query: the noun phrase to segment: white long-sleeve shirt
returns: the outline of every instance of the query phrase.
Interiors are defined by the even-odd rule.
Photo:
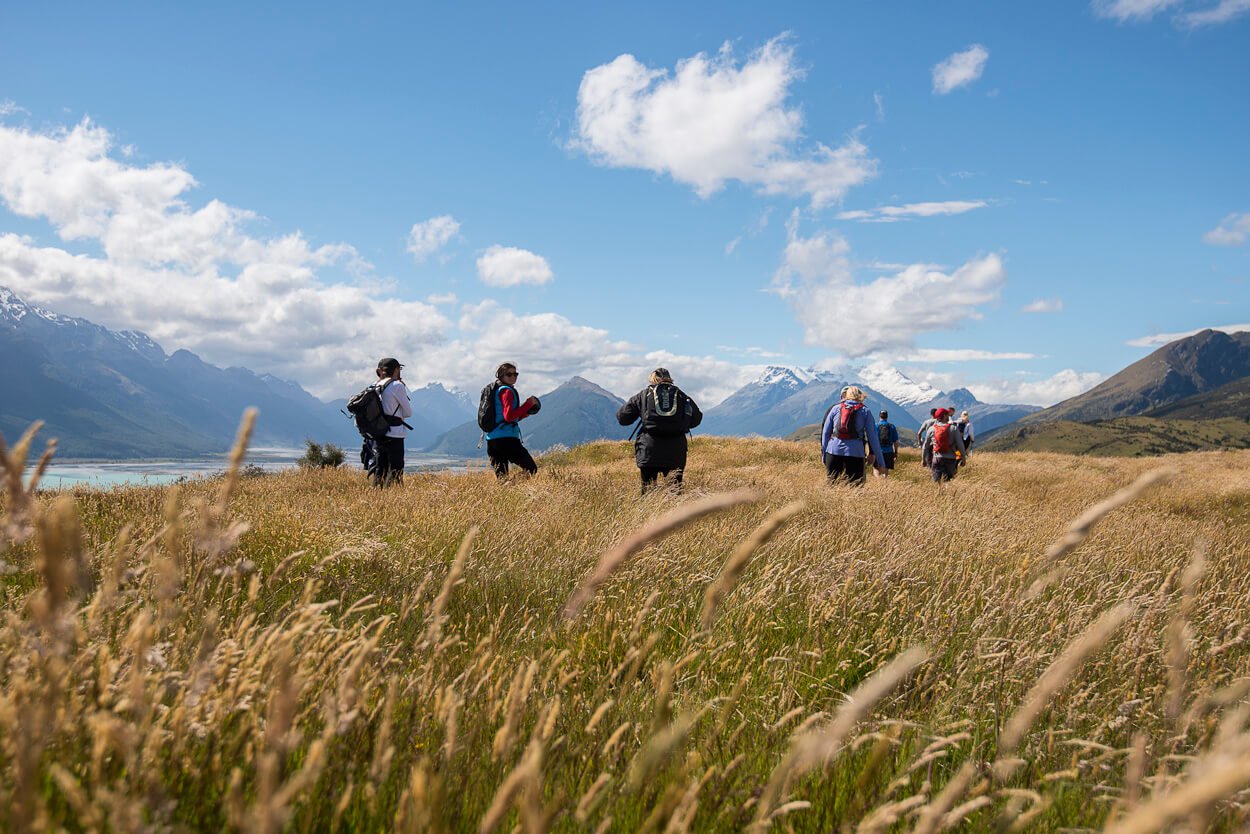
[[[412,410],[408,390],[402,380],[397,380],[386,385],[381,394],[381,401],[384,412],[390,416],[404,418],[412,416]],[[387,436],[395,438],[405,438],[409,430],[404,425],[392,425],[388,431]]]

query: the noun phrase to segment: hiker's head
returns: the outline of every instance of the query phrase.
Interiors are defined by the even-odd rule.
[[[841,393],[842,400],[850,400],[861,403],[867,398],[862,389],[856,386],[846,386]]]
[[[966,421],[970,419],[969,411],[965,410],[961,412],[960,418],[962,421]]]
[[[517,367],[512,363],[505,362],[498,366],[495,373],[496,379],[501,382],[515,382],[518,376]]]
[[[951,415],[951,410],[944,408],[938,408],[934,416],[936,420],[940,422],[944,422],[948,421]]]
[[[377,366],[376,373],[379,378],[389,377],[390,378],[398,378],[403,365],[396,359],[392,357],[387,357],[380,360]]]
[[[657,367],[650,375],[649,380],[650,384],[655,385],[665,383],[671,384],[673,380],[672,376],[668,369],[661,367]]]
[[[934,408],[930,410],[930,416],[936,418],[936,416],[938,409]]]
[[[888,411],[882,410],[879,415],[879,419],[884,420],[888,419]]]

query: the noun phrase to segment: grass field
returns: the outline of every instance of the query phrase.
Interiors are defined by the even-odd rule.
[[[1140,460],[1024,454],[977,454],[952,485],[936,488],[907,454],[895,475],[860,489],[826,485],[810,444],[758,440],[695,439],[685,494],[640,496],[627,444],[600,442],[541,459],[539,476],[499,486],[488,473],[423,475],[387,492],[370,491],[359,472],[324,470],[198,483],[179,489],[131,488],[60,495],[25,491],[13,452],[0,524],[0,758],[0,830],[485,831],[937,831],[1240,829],[1250,821],[1250,607],[1250,452],[1211,452]],[[1171,475],[1116,506],[1095,506],[1160,467]]]

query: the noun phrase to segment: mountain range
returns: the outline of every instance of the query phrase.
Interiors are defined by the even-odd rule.
[[[83,318],[65,316],[30,305],[7,289],[0,287],[0,420],[0,434],[14,442],[36,419],[46,422],[41,437],[57,437],[60,457],[91,458],[189,457],[221,452],[230,447],[244,409],[255,405],[259,411],[253,443],[258,446],[299,446],[305,439],[353,445],[359,441],[353,426],[339,410],[341,403],[325,403],[291,381],[237,367],[219,368],[182,349],[168,355],[149,336],[137,331],[113,331]],[[414,406],[419,406],[417,425],[430,441],[474,411],[468,399],[435,385],[413,391]]]
[[[968,410],[978,433],[1012,422],[1037,410],[1036,406],[981,403],[966,387],[946,392],[912,380],[896,369],[877,367],[825,371],[770,365],[760,377],[744,386],[714,408],[708,410],[701,431],[710,434],[784,437],[820,422],[845,385],[856,385],[865,392],[867,406],[875,416],[884,409],[906,438],[907,430],[915,431],[934,407],[953,407],[957,411]]]
[[[292,381],[238,367],[218,368],[185,349],[168,354],[142,331],[113,331],[87,320],[39,309],[0,286],[0,433],[12,442],[35,420],[45,420],[44,437],[57,437],[63,458],[183,457],[217,453],[229,448],[244,408],[259,407],[255,445],[299,446],[305,438],[354,446],[359,436],[340,410],[346,399],[325,403]],[[965,387],[943,392],[885,366],[828,370],[773,366],[710,409],[697,434],[787,436],[817,423],[847,383],[864,388],[871,411],[887,410],[905,437],[937,406],[970,411],[982,449],[1051,449],[1055,451],[1132,454],[1250,445],[1250,334],[1206,330],[1164,346],[1083,394],[1047,408],[981,403]],[[535,451],[600,439],[624,439],[630,432],[614,420],[622,399],[583,378],[575,377],[543,396],[544,410],[523,423],[527,445]],[[414,409],[409,446],[451,456],[477,457],[476,397],[432,383],[410,391]]]
[[[1167,344],[1087,392],[1030,415],[996,433],[982,448],[990,450],[1045,450],[1078,454],[1140,455],[1205,449],[1250,447],[1250,334],[1207,330]]]

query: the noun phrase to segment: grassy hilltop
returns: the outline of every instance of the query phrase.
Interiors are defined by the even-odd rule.
[[[352,471],[305,471],[163,488],[27,495],[11,475],[0,521],[4,619],[0,629],[0,830],[541,831],[910,830],[1053,830],[1120,822],[1142,832],[1179,822],[1228,830],[1248,823],[1250,651],[1250,452],[1211,452],[1151,459],[1078,458],[1043,454],[981,454],[944,490],[929,483],[910,452],[889,481],[872,479],[865,490],[827,486],[809,443],[711,438],[693,441],[686,495],[637,497],[637,475],[626,443],[595,443],[541,459],[539,476],[501,486],[487,473],[423,475],[379,494]],[[573,621],[561,610],[603,556],[667,514],[702,509],[711,496],[744,489],[754,492],[621,556]],[[1082,512],[1160,466],[1174,475],[1070,534],[1066,551],[1047,549]],[[705,609],[705,590],[715,583],[719,603]]]

